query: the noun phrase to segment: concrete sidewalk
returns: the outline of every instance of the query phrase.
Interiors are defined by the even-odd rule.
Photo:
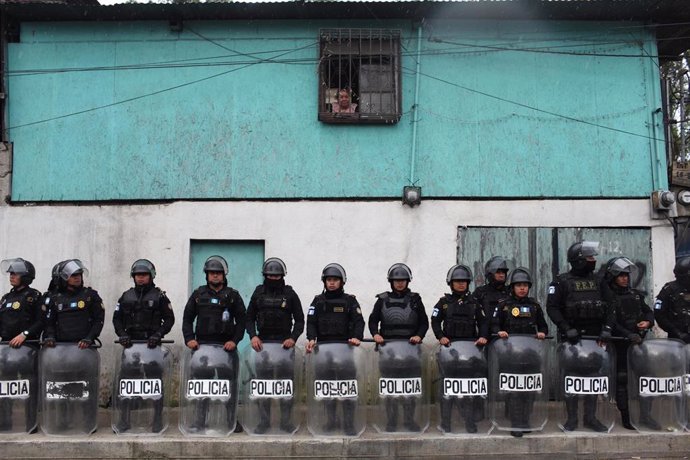
[[[116,436],[110,429],[110,413],[102,409],[98,433],[88,437],[63,438],[46,436],[41,433],[30,435],[9,435],[1,437],[0,458],[7,459],[252,459],[260,458],[291,459],[314,459],[325,458],[348,459],[447,459],[452,458],[485,459],[489,458],[572,459],[612,458],[685,459],[690,458],[690,433],[675,433],[643,434],[616,426],[612,432],[604,435],[587,432],[564,434],[556,425],[557,408],[553,408],[553,417],[542,432],[536,432],[517,439],[504,432],[495,431],[488,435],[443,436],[433,424],[422,435],[380,435],[370,425],[360,438],[315,438],[302,426],[297,434],[289,437],[250,436],[245,433],[233,434],[226,438],[197,438],[185,437],[177,430],[175,413],[171,418],[171,424],[163,436]]]

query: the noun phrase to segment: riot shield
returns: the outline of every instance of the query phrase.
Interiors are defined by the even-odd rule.
[[[545,426],[548,416],[548,380],[545,367],[547,342],[539,340],[532,335],[511,334],[509,338],[494,340],[489,347],[489,371],[490,382],[489,403],[492,422],[497,429],[521,432],[541,430]]]
[[[296,347],[284,349],[281,342],[270,342],[264,341],[262,350],[257,352],[249,346],[242,354],[241,379],[240,377],[242,399],[241,420],[244,430],[253,435],[288,435],[296,432],[300,424],[300,406],[296,404],[303,393],[301,371],[303,363],[303,353]]]
[[[166,393],[170,387],[170,379],[172,364],[172,357],[169,349],[164,346],[149,348],[146,341],[135,341],[132,346],[128,348],[116,347],[116,371],[113,382],[113,402],[111,416],[112,429],[116,434],[155,435],[163,432],[168,426],[167,410],[164,405]]]
[[[180,387],[180,408],[179,429],[184,435],[193,436],[226,436],[235,430],[238,399],[238,382],[239,360],[237,351],[228,352],[224,350],[223,344],[201,344],[197,350],[185,349],[182,356]]]
[[[356,348],[344,342],[342,343],[321,343],[316,346],[313,352],[307,355],[306,375],[308,406],[308,429],[314,436],[358,436],[364,431],[366,424],[366,389],[365,368],[363,344]]]
[[[38,355],[36,347],[25,344],[19,348],[11,348],[6,341],[0,344],[0,433],[4,434],[19,433],[29,433],[35,430],[37,426],[38,379],[37,359]]]
[[[372,415],[372,424],[377,431],[385,433],[420,433],[425,431],[429,423],[429,395],[428,382],[423,379],[422,364],[428,362],[421,344],[412,344],[407,340],[388,340],[383,344],[376,346],[371,369],[369,373],[371,388],[375,389],[374,409]]]
[[[684,383],[685,402],[686,412],[686,430],[690,431],[690,345],[685,345],[685,353],[686,365],[684,377],[683,381]]]
[[[57,343],[55,347],[43,347],[39,353],[41,404],[41,429],[45,434],[58,436],[87,435],[97,430],[98,399],[100,366],[100,357],[96,348],[79,349],[76,343]]]
[[[558,377],[557,397],[564,403],[564,415],[557,425],[564,431],[568,433],[584,429],[597,432],[608,433],[613,426],[615,417],[613,401],[615,397],[614,379],[615,371],[612,346],[600,347],[595,339],[583,339],[575,344],[564,342],[557,347]]]
[[[489,433],[493,427],[486,416],[489,390],[488,381],[488,366],[485,347],[479,347],[474,344],[475,339],[467,340],[460,340],[456,339],[447,346],[440,346],[435,354],[438,367],[438,378],[433,379],[436,387],[434,394],[438,395],[439,417],[440,424],[438,428],[445,434],[456,434]]]
[[[685,344],[679,340],[671,339],[648,339],[638,345],[631,345],[628,350],[628,371],[629,405],[631,423],[638,431],[678,431],[684,428],[686,419],[683,377],[687,373],[686,366]]]

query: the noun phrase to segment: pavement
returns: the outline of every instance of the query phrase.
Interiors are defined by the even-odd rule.
[[[29,435],[0,435],[0,458],[5,459],[266,459],[445,459],[453,458],[476,459],[598,459],[690,459],[690,432],[643,433],[626,430],[616,424],[610,433],[600,434],[585,431],[566,434],[559,429],[555,421],[560,419],[562,408],[556,403],[551,403],[549,421],[543,431],[528,434],[518,440],[505,432],[494,430],[491,434],[451,436],[440,433],[434,421],[424,433],[417,435],[400,435],[380,434],[370,424],[359,438],[313,437],[303,424],[294,436],[251,436],[246,433],[234,433],[224,438],[185,437],[178,431],[176,411],[170,412],[170,425],[162,436],[115,435],[110,428],[110,412],[103,408],[100,413],[99,430],[91,436],[77,437],[62,437],[46,436],[40,432]]]

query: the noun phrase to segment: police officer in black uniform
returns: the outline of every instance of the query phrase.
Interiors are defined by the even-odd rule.
[[[520,267],[512,271],[509,277],[510,294],[507,298],[500,301],[498,307],[498,330],[497,335],[502,339],[508,338],[510,334],[534,334],[538,340],[543,340],[548,332],[548,328],[541,305],[533,298],[529,296],[529,291],[532,285],[531,275],[528,269]],[[524,392],[524,394],[507,394],[505,403],[512,428],[529,428],[529,420],[536,395],[532,392]],[[511,357],[501,365],[502,371],[520,373],[538,372],[540,368],[540,357],[535,353],[527,353],[517,362]],[[511,435],[515,437],[522,437],[524,430],[511,431]]]
[[[224,350],[231,354],[234,365],[233,375],[225,375],[225,369],[216,369],[206,366],[191,369],[191,377],[201,379],[212,378],[217,370],[219,378],[231,379],[231,396],[227,403],[227,421],[230,426],[235,419],[235,412],[237,403],[239,359],[237,355],[237,346],[243,337],[246,323],[246,311],[244,303],[238,291],[228,286],[227,281],[228,265],[225,259],[217,254],[206,259],[203,269],[206,275],[207,284],[199,287],[193,292],[184,308],[182,330],[186,346],[192,350],[199,350],[199,343],[223,344]],[[192,427],[200,430],[205,428],[209,401],[206,397],[198,403],[195,422]],[[237,422],[235,431],[241,431],[241,426]]]
[[[369,330],[376,344],[384,344],[386,340],[401,339],[407,340],[414,345],[421,343],[429,327],[429,322],[420,294],[410,291],[408,286],[412,278],[411,270],[406,264],[396,263],[389,268],[387,276],[392,291],[377,294],[377,300],[368,321]],[[401,370],[400,363],[395,362],[389,363],[385,360],[380,360],[380,368],[381,376],[385,378],[398,378],[421,377],[421,362],[420,355],[409,357],[405,366]],[[416,400],[412,397],[405,397],[402,401],[405,428],[409,431],[420,431],[421,429],[414,419],[416,404]],[[398,403],[392,398],[386,398],[386,406],[387,420],[386,431],[397,431]]]
[[[310,354],[316,346],[317,342],[346,342],[353,346],[359,346],[363,337],[365,324],[360,307],[355,297],[344,292],[344,286],[347,280],[346,272],[340,264],[332,263],[323,268],[321,279],[324,285],[324,291],[314,298],[309,308],[307,320],[307,341],[306,350]],[[327,380],[336,378],[341,379],[357,379],[357,372],[353,356],[346,360],[342,361],[342,365],[338,367],[334,366],[327,354],[317,353],[315,357],[315,378]],[[354,420],[356,401],[346,400],[342,402],[343,408],[343,428],[346,435],[355,435]],[[336,417],[337,405],[335,400],[327,400],[325,404],[327,415],[327,422],[324,428],[326,432],[335,430],[339,424]]]
[[[676,280],[665,284],[657,296],[654,306],[654,310],[655,318],[660,328],[667,332],[669,338],[679,339],[686,343],[690,344],[690,256],[686,256],[678,259],[675,264],[674,273]]]
[[[33,340],[38,339],[43,329],[43,312],[40,292],[30,287],[35,277],[35,269],[32,263],[20,258],[3,260],[0,264],[3,270],[10,274],[10,282],[12,289],[0,299],[0,336],[3,342],[7,342],[10,347],[17,348],[24,346],[38,348],[33,344],[25,343],[26,339]],[[36,424],[37,390],[35,382],[38,376],[37,367],[37,362],[13,361],[10,354],[3,354],[3,358],[0,364],[0,375],[3,380],[15,380],[22,376],[32,376],[30,390],[30,396],[25,403],[27,430],[32,429]],[[12,412],[13,400],[9,398],[0,398],[0,431],[12,430]]]
[[[120,344],[126,349],[132,346],[132,340],[146,340],[149,348],[155,348],[159,346],[163,337],[170,332],[175,320],[171,304],[164,291],[155,286],[154,281],[156,270],[152,262],[146,259],[140,259],[135,261],[131,267],[130,274],[134,281],[134,287],[124,292],[118,301],[113,314],[113,324]],[[123,350],[120,373],[120,378],[125,379],[145,378],[150,379],[163,379],[163,363],[151,362],[144,365],[143,374],[136,356]],[[119,401],[120,410],[120,419],[117,425],[120,434],[130,428],[130,407],[133,402],[131,398],[124,398]],[[163,430],[162,417],[164,398],[162,394],[155,404],[152,432],[157,433]]]
[[[277,365],[272,362],[265,364],[257,361],[255,371],[259,379],[294,379],[294,345],[304,330],[305,322],[301,302],[297,294],[291,286],[285,284],[284,278],[287,272],[285,263],[279,258],[266,259],[262,268],[264,282],[256,288],[250,300],[247,311],[247,332],[251,339],[251,347],[259,353],[263,348],[263,341],[280,341],[285,349],[291,350],[291,360],[282,361]],[[271,400],[259,400],[260,421],[254,432],[261,435],[270,429]],[[281,417],[280,426],[281,430],[290,433],[295,429],[291,421],[293,398],[280,400]]]
[[[599,242],[581,241],[571,245],[567,252],[567,257],[571,267],[571,271],[559,275],[550,285],[547,300],[547,313],[559,330],[559,341],[568,341],[574,344],[579,342],[581,335],[597,336],[603,341],[610,339],[613,320],[613,311],[603,298],[601,283],[594,273]],[[596,417],[597,396],[582,396],[584,403],[584,417],[583,422],[586,427],[598,432],[609,431]],[[578,425],[578,395],[566,398],[567,421],[562,425],[565,431],[574,431]]]
[[[623,426],[627,429],[634,429],[630,422],[628,403],[628,369],[627,356],[629,346],[642,343],[643,339],[654,323],[654,314],[650,307],[646,304],[643,293],[631,287],[632,278],[638,269],[630,259],[623,257],[617,257],[610,260],[607,264],[606,271],[607,289],[605,289],[605,298],[612,307],[615,315],[615,321],[613,332],[614,336],[626,338],[628,340],[615,342],[617,365],[616,403],[620,412]],[[640,423],[653,429],[660,429],[658,423],[651,418],[648,398],[640,398]]]
[[[506,284],[507,275],[509,271],[506,259],[500,256],[493,256],[485,265],[485,277],[486,283],[482,286],[477,287],[472,294],[476,301],[484,308],[485,316],[491,320],[494,324],[497,320],[497,315],[493,315],[499,302],[510,294]]]
[[[447,346],[453,341],[459,339],[476,339],[474,343],[478,346],[487,345],[489,334],[489,324],[482,306],[478,304],[470,292],[469,287],[472,277],[471,271],[467,265],[457,264],[450,268],[447,274],[446,281],[452,292],[443,296],[435,305],[432,313],[431,324],[434,334],[442,346]],[[440,394],[441,428],[444,432],[451,432],[451,418],[453,405],[457,403],[465,422],[466,431],[470,433],[476,433],[479,406],[475,400],[479,399],[483,407],[483,402],[480,397],[464,398],[445,398]],[[467,377],[466,375],[457,375],[459,370],[454,368],[446,368],[439,360],[439,371],[442,378]],[[486,376],[486,368],[475,369],[478,376]]]
[[[104,324],[105,313],[103,303],[97,291],[89,287],[84,286],[84,276],[89,272],[79,259],[69,259],[60,264],[58,290],[45,300],[47,307],[45,330],[43,337],[43,345],[47,347],[54,347],[56,342],[67,342],[76,343],[80,349],[86,349],[92,346],[99,336]],[[64,425],[69,424],[70,413],[68,407],[63,407],[61,414]],[[85,426],[95,426],[95,420],[88,419],[83,421]],[[98,388],[93,388],[91,384],[88,389],[89,394],[98,394]],[[84,417],[91,417],[90,413],[84,405]]]

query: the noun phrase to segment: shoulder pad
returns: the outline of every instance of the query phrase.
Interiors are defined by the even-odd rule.
[[[377,293],[375,297],[385,300],[386,299],[389,297],[389,293],[386,291],[387,292],[383,292],[378,294]]]
[[[293,293],[295,292],[292,286],[286,284],[284,287],[286,293]]]

